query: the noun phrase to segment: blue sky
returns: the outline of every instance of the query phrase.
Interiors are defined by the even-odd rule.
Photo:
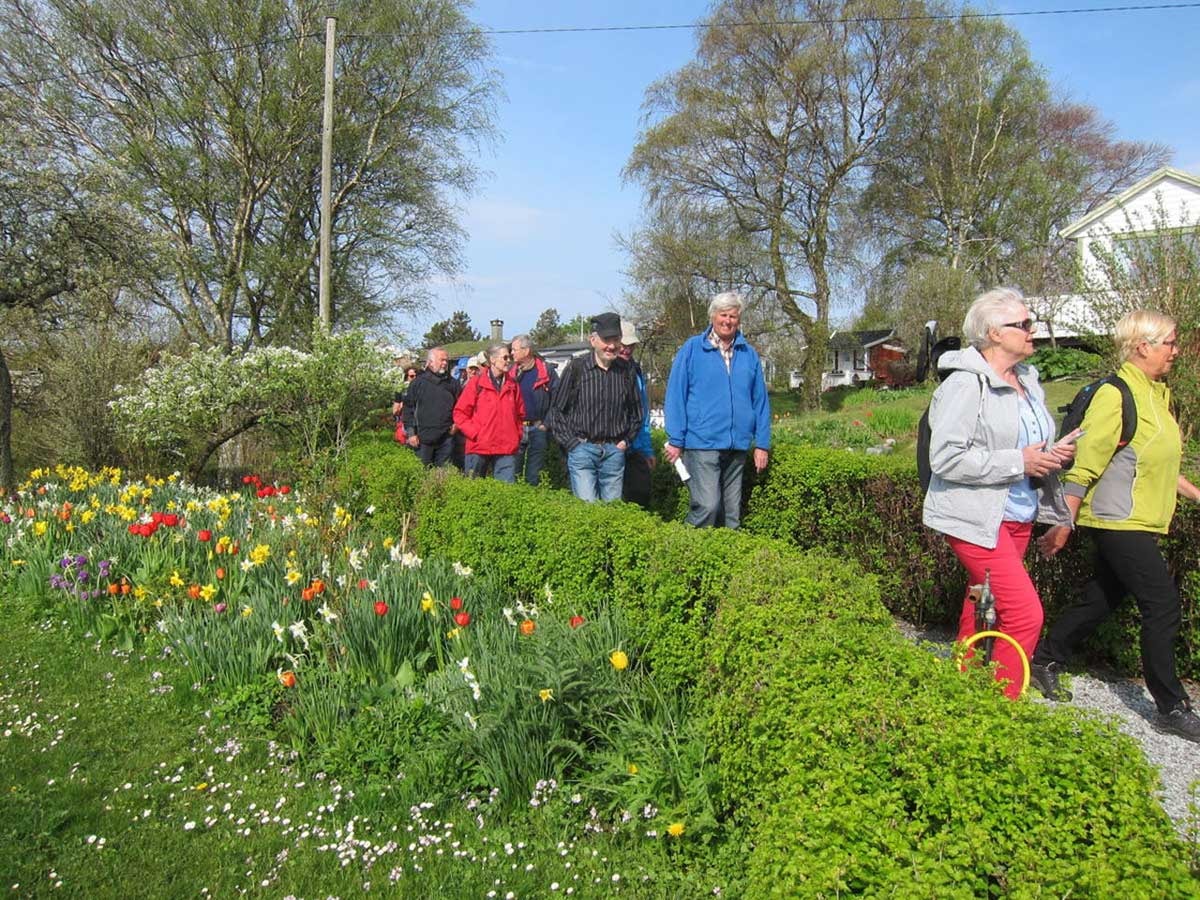
[[[434,309],[402,324],[418,340],[430,324],[459,308],[467,310],[475,327],[486,335],[490,319],[503,318],[506,337],[530,329],[543,309],[556,307],[562,319],[621,307],[625,259],[615,246],[614,234],[628,232],[638,222],[641,196],[638,186],[624,184],[620,175],[642,125],[642,104],[647,86],[689,61],[695,48],[693,30],[494,35],[494,61],[503,78],[505,96],[496,110],[500,141],[477,160],[488,174],[463,210],[463,223],[469,234],[463,270],[453,282],[437,284]],[[1159,141],[1173,148],[1175,166],[1200,173],[1200,70],[1195,65],[1200,29],[1200,8],[1188,9],[1013,17],[1007,20],[1027,38],[1032,54],[1061,93],[1094,106],[1116,126],[1119,138]],[[702,16],[710,4],[693,0],[546,3],[529,0],[478,0],[473,18],[488,29],[688,24]],[[1005,13],[1118,4],[1104,1],[1013,0],[992,7]],[[839,309],[850,310],[854,298],[842,298]]]

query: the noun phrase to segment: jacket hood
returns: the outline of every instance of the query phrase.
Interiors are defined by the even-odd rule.
[[[986,377],[993,387],[1011,387],[1004,382],[978,350],[972,346],[961,350],[944,352],[938,359],[937,366],[943,380],[949,372],[957,370],[965,371]],[[1036,368],[1024,363],[1020,363],[1014,368],[1019,378],[1023,379],[1031,374],[1036,377]]]

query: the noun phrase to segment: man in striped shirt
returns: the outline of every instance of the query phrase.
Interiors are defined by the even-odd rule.
[[[567,465],[573,494],[586,501],[621,499],[626,450],[640,428],[642,417],[641,402],[632,365],[619,357],[622,333],[619,315],[604,313],[593,318],[589,342],[592,352],[571,361],[561,376],[546,419],[547,428],[567,453]]]

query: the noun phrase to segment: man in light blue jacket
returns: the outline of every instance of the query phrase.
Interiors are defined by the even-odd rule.
[[[745,301],[734,291],[715,295],[709,305],[710,328],[685,342],[674,359],[667,387],[665,409],[667,440],[663,454],[671,464],[682,458],[688,477],[690,504],[687,522],[698,527],[739,527],[743,470],[747,452],[753,444],[753,461],[757,472],[766,468],[770,446],[771,414],[760,358],[738,329]]]

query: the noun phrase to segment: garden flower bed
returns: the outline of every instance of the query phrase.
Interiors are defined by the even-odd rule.
[[[525,594],[461,563],[419,558],[401,538],[379,534],[366,516],[248,476],[242,492],[218,493],[168,478],[125,481],[120,471],[38,470],[0,514],[0,564],[7,592],[27,599],[53,619],[61,614],[77,637],[96,636],[125,653],[167,657],[163,689],[198,693],[221,720],[256,725],[278,741],[290,771],[307,771],[396,797],[395,821],[411,821],[406,802],[415,803],[423,831],[451,815],[473,830],[520,822],[535,809],[574,841],[595,837],[632,842],[627,858],[648,855],[649,867],[633,864],[648,879],[656,861],[688,857],[725,839],[715,807],[716,786],[700,710],[693,709],[690,692],[663,691],[642,661],[641,646],[604,594],[559,594],[546,585]],[[187,821],[214,824],[224,817],[209,815]]]

